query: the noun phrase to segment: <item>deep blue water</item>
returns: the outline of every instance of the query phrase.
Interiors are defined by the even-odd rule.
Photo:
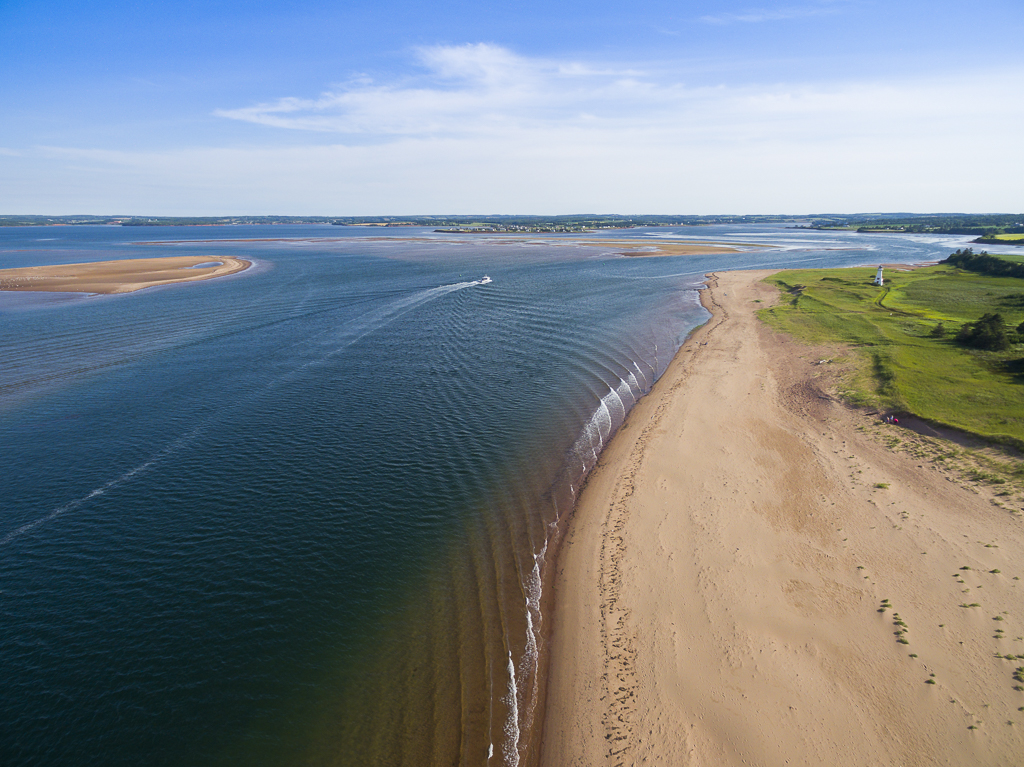
[[[0,229],[0,268],[182,254],[251,257],[256,266],[237,276],[110,297],[0,293],[0,750],[4,765],[407,764],[530,764],[537,755],[533,724],[543,700],[544,569],[581,479],[633,402],[650,388],[689,331],[707,317],[695,294],[705,272],[721,269],[830,266],[939,259],[966,243],[966,238],[840,234],[757,227],[629,230],[592,239],[691,237],[777,245],[728,255],[625,259],[608,249],[441,236],[424,229],[374,231],[346,226],[210,228],[63,227]]]

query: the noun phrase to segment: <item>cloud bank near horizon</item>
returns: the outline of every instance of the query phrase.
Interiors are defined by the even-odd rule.
[[[1020,191],[1024,152],[1018,138],[1024,105],[1007,95],[1022,90],[1024,71],[1003,69],[931,76],[724,84],[672,62],[629,64],[523,55],[499,44],[477,43],[414,48],[415,68],[386,79],[357,77],[313,96],[296,93],[245,105],[224,105],[213,112],[220,121],[251,126],[246,143],[143,150],[55,146],[0,151],[0,162],[15,182],[0,192],[0,207],[7,212],[53,211],[85,198],[103,200],[105,212],[373,214],[389,213],[633,211],[675,213],[795,212],[821,210],[937,210],[1006,208],[1008,188]]]

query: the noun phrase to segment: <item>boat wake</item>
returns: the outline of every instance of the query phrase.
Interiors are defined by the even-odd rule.
[[[305,368],[323,363],[360,339],[381,328],[403,315],[429,301],[465,288],[492,283],[491,278],[485,275],[482,279],[444,285],[420,291],[396,300],[359,318],[344,329],[340,336],[329,339],[330,351],[267,384],[264,391],[252,392],[237,403],[250,400],[268,390],[276,388],[288,378],[302,372]],[[189,444],[213,423],[212,419],[176,439],[149,459],[117,476],[84,495],[10,531],[0,539],[0,547],[43,525],[78,509],[95,499],[145,473],[153,466]]]
[[[21,525],[0,538],[0,547],[4,546],[19,537],[55,519],[78,509],[93,499],[102,496],[128,482],[187,445],[203,431],[205,427],[198,427],[176,439],[163,449],[144,462],[128,470],[88,493],[53,510],[41,517]]]

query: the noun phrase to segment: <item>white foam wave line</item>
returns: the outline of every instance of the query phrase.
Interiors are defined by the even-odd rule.
[[[637,361],[633,360],[633,365],[637,373],[642,377],[644,381],[643,386],[643,391],[649,391],[653,383],[653,381],[647,377],[647,375],[643,373]]]
[[[633,384],[635,384],[635,378],[632,385],[629,380],[633,376],[627,373],[627,378],[623,379],[615,391],[623,405],[624,411],[624,415],[636,402],[638,398],[634,392]],[[628,397],[630,402],[627,406],[626,399]]]
[[[598,444],[602,447],[610,436],[612,429],[612,416],[607,404],[606,397],[602,397],[595,413],[593,420]]]
[[[505,767],[518,767],[520,759],[518,748],[520,736],[518,709],[518,694],[516,678],[516,671],[511,652],[509,649],[507,666],[508,682],[507,694],[503,700],[509,710],[504,730],[505,740],[502,746]]]
[[[705,286],[702,285],[698,286],[693,286],[682,293],[686,302],[693,306],[702,306],[700,292]]]
[[[646,367],[650,368],[651,372],[651,375],[648,379],[648,384],[651,388],[657,379],[657,369],[656,365],[645,358],[640,358]]]
[[[545,560],[548,543],[546,536],[539,553],[533,554],[533,566],[526,576],[520,568],[520,582],[524,592],[525,646],[517,669],[510,649],[508,653],[507,671],[509,678],[507,695],[502,699],[509,711],[505,727],[506,738],[503,748],[504,764],[509,765],[518,765],[520,758],[519,750],[521,733],[531,731],[540,689],[539,670],[539,640],[543,619],[540,604],[542,593],[542,580],[541,573]],[[554,531],[558,526],[553,521],[548,527],[548,531]],[[521,695],[527,688],[529,684],[529,696],[524,699]]]
[[[643,392],[634,393],[627,381],[621,378],[618,387],[612,388],[602,397],[570,451],[581,464],[572,475],[576,480],[581,480],[596,463],[599,456],[612,433],[621,426],[628,411]],[[623,398],[627,391],[633,403],[627,407]]]
[[[525,613],[526,621],[526,644],[518,672],[517,686],[520,690],[529,679],[531,671],[536,671],[537,657],[537,646],[533,614],[529,599],[527,600]],[[520,701],[521,721],[521,728],[529,731],[532,720],[533,703],[537,693],[537,674],[533,673],[533,693],[528,700]]]
[[[627,385],[634,400],[634,405],[644,393],[644,389],[633,373],[629,371],[628,376]]]
[[[0,546],[6,545],[11,541],[53,520],[79,508],[94,498],[102,496],[108,492],[128,482],[146,471],[155,464],[181,448],[191,441],[202,431],[204,427],[198,427],[191,432],[177,439],[165,448],[147,460],[81,497],[61,506],[45,515],[30,522],[24,524],[5,535],[0,541]]]
[[[539,554],[534,554],[533,566],[524,583],[526,622],[526,645],[520,671],[523,683],[532,676],[530,694],[523,711],[523,726],[527,731],[531,730],[540,690],[539,669],[539,642],[543,621],[540,602],[543,588],[541,573],[547,548],[546,538]]]
[[[489,682],[488,701],[488,739],[489,743],[487,761],[490,762],[494,755],[494,740],[493,725],[495,692],[494,687],[494,664],[489,662],[488,665],[488,678]]]
[[[610,389],[608,393],[601,399],[608,412],[607,428],[602,432],[602,441],[606,443],[618,421],[620,424],[625,415],[625,406],[615,389]]]

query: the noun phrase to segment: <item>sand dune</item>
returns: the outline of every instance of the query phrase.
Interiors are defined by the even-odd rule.
[[[1007,765],[1020,763],[1024,738],[1024,683],[1013,678],[1020,661],[995,656],[1024,654],[1023,534],[1021,518],[992,504],[989,495],[951,481],[932,464],[887,449],[875,433],[900,429],[844,407],[830,396],[835,366],[816,364],[832,352],[801,346],[761,325],[753,312],[775,299],[775,289],[759,281],[767,272],[735,272],[714,276],[703,298],[715,317],[694,335],[650,395],[639,403],[602,457],[581,497],[557,561],[549,686],[542,755],[543,765]]]
[[[0,270],[0,290],[13,291],[75,292],[110,294],[130,292],[152,286],[204,280],[236,273],[250,267],[252,262],[242,259],[217,256],[177,256],[172,257],[110,261],[75,264],[29,267]]]

